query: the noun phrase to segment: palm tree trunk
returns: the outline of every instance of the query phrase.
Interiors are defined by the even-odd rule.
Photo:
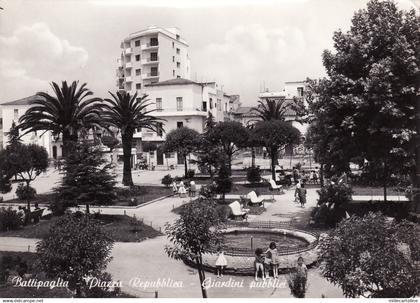
[[[272,178],[275,182],[276,181],[275,170],[275,163],[276,159],[277,151],[271,151],[270,155],[271,157],[271,166]]]
[[[133,137],[128,134],[122,136],[123,154],[123,177],[122,181],[123,185],[127,186],[131,186],[135,185],[133,183],[131,171],[131,156],[132,142],[132,138]]]
[[[253,163],[251,164],[253,169],[255,166],[255,157],[256,159],[255,147],[252,147],[251,150],[252,162]]]
[[[184,159],[184,171],[185,169],[184,174],[185,178],[187,178],[188,167],[187,162],[187,155],[189,154],[185,154],[183,155]]]

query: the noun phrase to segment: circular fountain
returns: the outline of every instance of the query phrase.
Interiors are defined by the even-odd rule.
[[[309,232],[295,229],[290,227],[268,228],[262,228],[254,223],[254,226],[232,226],[223,230],[224,237],[223,242],[220,246],[224,252],[228,264],[225,270],[225,274],[242,275],[250,275],[254,274],[254,268],[255,250],[260,247],[265,252],[271,242],[275,242],[277,247],[278,253],[279,268],[281,272],[286,272],[295,267],[298,257],[303,257],[305,264],[309,266],[316,262],[318,258],[316,250],[318,242],[318,235]],[[203,255],[203,265],[206,270],[211,271],[215,271],[215,262],[217,258],[217,248],[215,247],[212,252]],[[186,264],[194,266],[194,263],[187,260],[183,260]]]

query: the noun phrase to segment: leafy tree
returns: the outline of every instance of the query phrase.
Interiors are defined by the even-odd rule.
[[[208,115],[205,121],[205,130],[206,132],[213,128],[216,124],[215,119],[212,113],[209,110]]]
[[[139,98],[136,92],[133,96],[125,92],[118,92],[115,94],[109,92],[113,99],[104,99],[105,103],[101,106],[103,110],[101,116],[103,124],[108,127],[114,127],[120,130],[123,148],[123,176],[122,183],[127,186],[133,186],[133,183],[131,171],[131,153],[133,137],[135,131],[140,128],[149,129],[156,132],[163,131],[162,126],[162,119],[153,116],[150,114],[156,110],[154,109],[150,110],[149,108],[150,104],[146,94]]]
[[[102,205],[111,204],[115,198],[114,188],[115,184],[114,177],[110,172],[112,165],[103,158],[103,154],[98,147],[90,145],[86,142],[73,145],[70,153],[65,157],[64,170],[67,172],[63,178],[61,186],[56,189],[57,193],[57,200],[61,203],[62,208],[58,207],[58,212],[62,212],[65,207],[71,205],[86,204],[86,213],[89,213],[89,204],[100,204]]]
[[[294,127],[289,123],[283,121],[277,120],[272,120],[268,121],[261,121],[256,124],[255,129],[255,136],[259,139],[260,145],[265,147],[271,159],[271,165],[272,179],[275,180],[275,167],[278,157],[278,152],[283,149],[286,145],[291,144],[295,144],[299,143],[300,138],[300,134],[299,130]]]
[[[232,188],[232,181],[230,177],[229,169],[225,163],[222,163],[219,170],[218,175],[216,179],[216,192],[221,194],[222,196],[222,200],[225,201],[225,194],[230,192]]]
[[[420,277],[417,273],[414,262],[419,261],[420,241],[418,235],[420,231],[418,225],[404,221],[397,223],[393,221],[388,223],[386,217],[379,213],[369,213],[363,217],[352,216],[348,219],[341,221],[336,229],[331,231],[328,235],[320,240],[320,259],[322,263],[322,273],[327,280],[341,287],[346,297],[357,297],[361,296],[381,298],[404,297],[412,297],[420,294]]]
[[[119,142],[119,140],[113,136],[107,135],[109,136],[103,136],[101,139],[102,144],[103,144],[108,147],[111,151],[116,147],[118,146]]]
[[[218,146],[223,153],[223,154],[227,156],[227,160],[229,171],[229,175],[231,172],[231,167],[232,159],[233,155],[239,151],[241,147],[246,146],[248,139],[248,134],[247,129],[243,127],[241,123],[232,121],[225,122],[220,122],[208,131],[207,137],[209,142],[215,146]]]
[[[4,194],[9,192],[12,190],[11,179],[14,174],[11,169],[9,164],[8,157],[8,153],[6,149],[4,149],[0,151],[0,192]]]
[[[316,224],[326,225],[330,227],[335,227],[338,222],[345,218],[346,214],[346,206],[351,202],[352,198],[352,190],[350,186],[344,183],[338,184],[330,184],[321,188],[317,192],[319,196],[317,206],[314,210],[312,216]]]
[[[100,125],[100,98],[88,98],[94,94],[86,88],[86,82],[78,88],[78,81],[73,81],[70,86],[63,80],[61,88],[54,82],[50,83],[55,95],[50,95],[44,92],[37,93],[37,98],[32,102],[31,106],[19,120],[20,123],[18,127],[24,131],[23,135],[30,132],[37,131],[51,131],[54,136],[62,135],[63,147],[63,155],[67,154],[66,153],[68,142],[77,142],[80,132],[87,130]]]
[[[366,159],[376,167],[381,166],[385,201],[387,194],[387,182],[391,173],[413,173],[416,135],[416,99],[419,93],[420,55],[418,46],[420,42],[420,20],[414,11],[400,11],[394,1],[371,0],[366,8],[355,13],[352,19],[352,26],[348,32],[336,31],[333,36],[335,52],[325,51],[323,55],[323,61],[328,77],[320,82],[320,99],[311,107],[319,123],[324,124],[330,148],[343,153],[342,158],[332,154],[334,164],[339,165],[340,161],[347,163],[353,158]]]
[[[47,151],[44,147],[34,144],[27,144],[15,143],[7,146],[5,150],[3,166],[5,170],[9,170],[8,175],[18,175],[26,184],[26,189],[23,191],[27,193],[33,192],[33,190],[30,186],[30,183],[36,179],[41,173],[46,171],[49,164]],[[30,209],[30,199],[28,199],[28,209]],[[29,194],[26,198],[31,198]]]
[[[48,167],[49,162],[48,159],[48,154],[45,148],[36,144],[18,144],[12,148],[7,147],[6,149],[9,163],[11,168],[21,179],[25,181],[27,187],[29,187],[31,182],[35,180],[42,172],[45,172]]]
[[[8,137],[8,145],[15,145],[17,144],[22,143],[19,133],[19,128],[17,127],[15,122],[13,121],[10,129],[7,135]]]
[[[195,200],[190,203],[186,204],[182,210],[179,218],[172,224],[166,224],[165,229],[168,239],[172,242],[172,246],[166,246],[165,249],[169,257],[179,260],[182,259],[187,259],[195,263],[198,269],[201,288],[203,298],[207,298],[207,294],[206,289],[203,284],[205,280],[205,273],[203,269],[203,262],[202,258],[203,254],[212,251],[215,245],[220,244],[222,235],[219,226],[220,220],[214,202],[203,200]]]
[[[197,150],[195,152],[196,158],[190,162],[196,164],[201,171],[208,172],[210,176],[211,180],[213,180],[214,176],[218,169],[220,164],[223,160],[224,157],[221,151],[219,146],[215,146],[208,138],[208,133],[204,133],[200,138]]]
[[[171,184],[172,184],[173,180],[173,179],[170,174],[165,175],[162,179],[161,182],[161,183],[167,187],[168,189]]]
[[[200,137],[199,133],[196,131],[187,127],[181,127],[171,131],[167,134],[163,149],[167,152],[176,152],[182,155],[184,159],[185,171],[185,177],[187,177],[188,170],[187,161],[187,156],[196,150],[199,143]]]
[[[111,250],[113,245],[113,241],[103,229],[100,223],[89,216],[70,214],[61,218],[52,225],[49,233],[44,239],[37,243],[37,251],[39,255],[41,269],[47,273],[52,278],[61,278],[69,283],[69,288],[76,291],[76,297],[82,297],[83,291],[88,289],[87,279],[94,277],[101,277],[111,259]]]

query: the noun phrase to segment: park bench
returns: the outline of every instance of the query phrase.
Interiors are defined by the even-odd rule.
[[[239,202],[237,201],[235,201],[230,204],[229,205],[229,206],[231,210],[231,217],[234,219],[239,219],[237,218],[244,219],[247,217],[247,211],[248,213],[249,209],[243,209]]]

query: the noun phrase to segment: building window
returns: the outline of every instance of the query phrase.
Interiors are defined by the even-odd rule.
[[[175,62],[175,56],[172,56],[172,62]]]
[[[136,40],[135,43],[135,47],[139,47],[140,45],[140,40]]]
[[[205,111],[206,113],[207,109],[207,103],[208,102],[204,101],[202,103],[202,111]]]
[[[17,121],[19,117],[19,113],[18,109],[14,109],[14,120],[16,120]]]
[[[135,55],[135,59],[136,61],[140,61],[140,55]]]
[[[177,78],[180,79],[182,77],[179,75],[177,75]]]
[[[217,110],[220,111],[221,111],[221,100],[219,99],[217,99]]]
[[[180,66],[180,62],[177,62],[177,68],[180,68],[181,64]]]
[[[178,54],[180,54],[180,49],[178,47],[176,50],[177,55]]]
[[[150,61],[158,61],[158,53],[156,52],[152,52],[150,55]]]
[[[141,89],[141,83],[137,83],[136,85],[136,89],[139,90]]]
[[[227,107],[228,107],[227,103],[225,103],[225,112],[229,111],[228,110]]]
[[[177,128],[179,128],[183,127],[183,122],[181,121],[182,122],[177,122]]]
[[[176,47],[175,46],[175,43],[173,41],[172,43],[172,48]]]
[[[180,35],[176,34],[176,39],[179,40],[180,39]]]
[[[150,38],[150,46],[158,46],[158,38],[154,37]]]
[[[213,108],[212,98],[209,98],[209,101],[210,109],[214,109]]]
[[[303,95],[304,88],[303,87],[299,87],[297,88],[298,96],[302,97]]]
[[[157,111],[161,111],[162,109],[162,98],[156,98],[156,107]]]
[[[182,97],[178,97],[176,98],[177,104],[177,111],[183,111],[183,101]]]
[[[173,70],[173,77],[175,77],[175,70]]]
[[[156,67],[151,67],[151,74],[150,72],[151,76],[158,76],[158,68]]]
[[[137,69],[135,70],[136,76],[140,76],[141,74],[141,69]]]

